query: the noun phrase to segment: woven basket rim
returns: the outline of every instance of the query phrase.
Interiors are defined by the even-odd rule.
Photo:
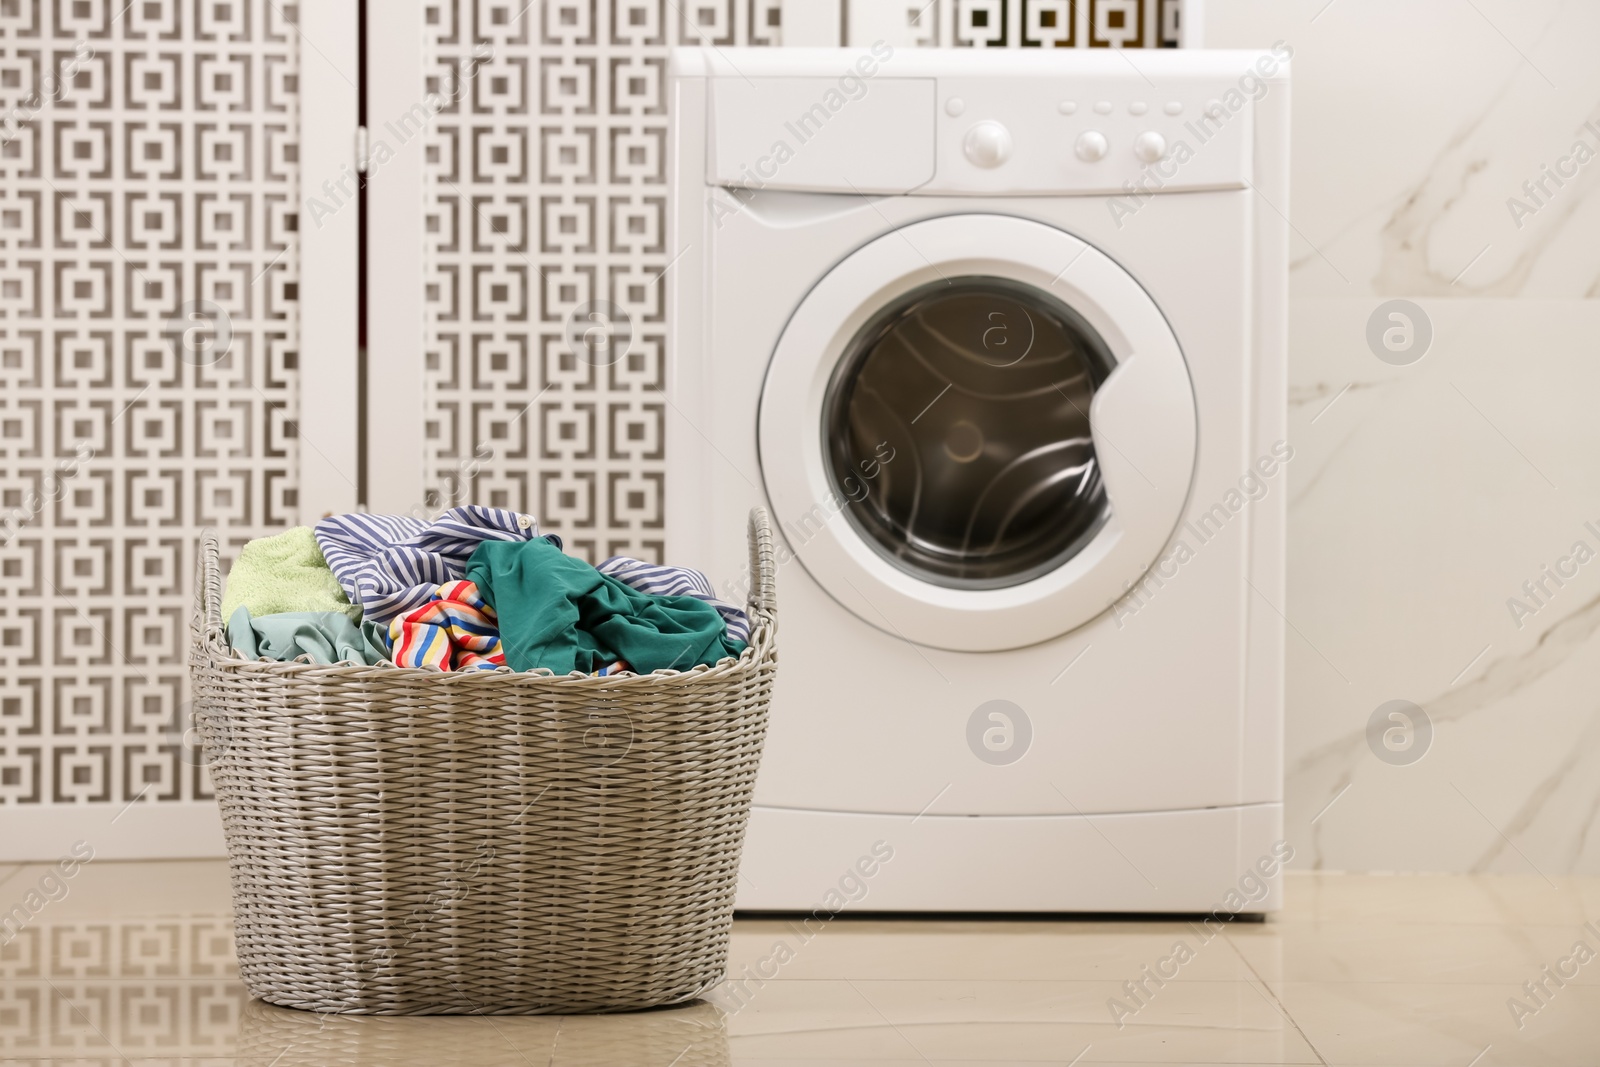
[[[303,677],[342,682],[399,681],[457,685],[503,685],[512,680],[527,683],[611,689],[648,683],[654,687],[729,680],[759,669],[774,642],[776,617],[773,536],[767,509],[756,506],[747,519],[752,584],[745,610],[752,623],[749,642],[739,657],[726,657],[712,665],[698,665],[685,671],[662,668],[646,675],[628,671],[599,677],[575,672],[560,676],[543,667],[521,672],[504,665],[491,670],[450,671],[385,664],[320,664],[298,661],[250,660],[231,655],[221,617],[220,541],[215,530],[202,531],[194,626],[197,649],[214,669],[230,675],[259,675],[284,678]]]

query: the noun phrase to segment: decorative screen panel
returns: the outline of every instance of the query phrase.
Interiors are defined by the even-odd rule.
[[[1104,48],[1179,47],[1183,0],[842,0],[845,31],[851,45],[868,45],[880,37],[894,44],[952,47],[1081,47]]]
[[[617,552],[658,559],[662,543],[665,327],[663,287],[672,284],[673,253],[666,245],[666,55],[673,44],[781,45],[783,3],[774,0],[548,0],[432,0],[423,6],[428,90],[441,93],[443,108],[430,125],[425,171],[426,243],[425,458],[430,509],[468,501],[528,511],[592,561]],[[840,18],[849,33],[888,26],[895,43],[1111,47],[1177,43],[1176,0],[935,0],[931,3],[849,0]]]
[[[201,766],[181,735],[196,536],[202,527],[218,527],[226,550],[294,521],[296,502],[297,40],[293,4],[254,0],[0,0],[0,545],[0,807],[178,802],[210,795]]]
[[[443,0],[425,6],[430,66],[444,84],[457,77],[464,88],[430,126],[426,176],[427,248],[426,442],[434,506],[468,500],[532,512],[575,551],[594,558],[624,551],[659,555],[662,508],[662,401],[664,341],[661,277],[671,258],[666,249],[666,56],[669,45],[690,38],[674,6],[655,0],[551,0],[519,16],[521,4]],[[721,44],[746,43],[756,22],[764,39],[776,39],[773,3],[692,4],[696,33]],[[568,320],[630,332],[627,355],[615,363],[580,360],[566,338]]]

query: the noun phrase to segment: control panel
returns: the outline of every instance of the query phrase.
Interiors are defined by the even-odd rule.
[[[937,80],[938,114],[935,172],[931,180],[911,191],[915,195],[981,194],[1152,193],[1207,189],[1243,188],[1250,177],[1252,99],[1217,79],[1164,79],[1158,86],[1126,78],[1095,81],[1059,78],[989,78],[942,77]],[[1270,91],[1269,83],[1255,83],[1256,92]]]
[[[1133,64],[1150,60],[1108,55],[947,56],[907,50],[880,61],[864,54],[772,50],[773,55],[742,54],[740,69],[723,69],[714,52],[691,57],[714,70],[708,81],[707,182],[742,188],[889,195],[1154,195],[1166,192],[1244,188],[1251,183],[1255,104],[1270,92],[1287,93],[1287,82],[1255,73],[1271,59],[1258,53],[1174,54],[1159,77],[1143,77]],[[855,63],[838,76],[808,73],[822,65],[831,70],[852,58]]]

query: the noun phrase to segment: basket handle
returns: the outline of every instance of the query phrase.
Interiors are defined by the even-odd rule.
[[[776,616],[776,561],[770,517],[766,507],[751,508],[748,520],[751,586],[748,605],[753,614],[758,614],[770,620]]]
[[[214,644],[222,645],[223,623],[221,616],[221,601],[220,550],[219,539],[214,531],[207,530],[202,533],[199,545],[195,591],[195,607],[194,630],[198,642],[205,645],[207,637],[215,637]]]

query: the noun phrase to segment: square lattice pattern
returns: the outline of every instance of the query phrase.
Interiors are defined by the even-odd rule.
[[[295,510],[297,59],[294,5],[231,0],[0,0],[0,486],[0,803],[25,805],[187,800],[210,795],[202,772],[179,744],[196,533],[213,525],[232,546],[291,521]],[[200,302],[210,302],[231,325],[231,340],[194,349],[178,343]]]
[[[891,6],[895,9],[888,25],[905,25],[910,40],[918,44],[963,47],[1177,47],[1180,41],[1181,0],[934,0],[930,3],[916,0],[845,0],[844,25],[859,28],[864,24],[851,18],[863,14],[880,15]],[[875,28],[886,25],[875,18],[868,23]]]

